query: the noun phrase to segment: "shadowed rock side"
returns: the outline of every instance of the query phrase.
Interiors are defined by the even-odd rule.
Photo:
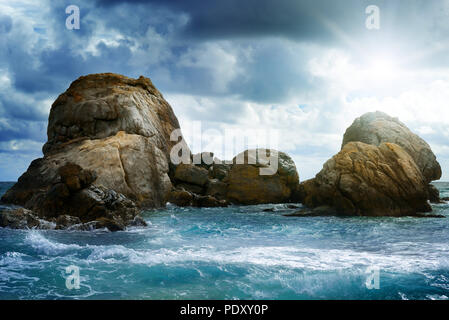
[[[3,202],[23,206],[43,218],[55,218],[62,215],[76,216],[81,222],[96,221],[99,226],[108,226],[113,229],[118,229],[109,222],[113,219],[117,225],[124,226],[132,222],[138,213],[137,208],[164,206],[172,186],[168,175],[170,148],[176,143],[169,140],[172,131],[179,128],[179,124],[170,106],[147,78],[132,79],[119,75],[108,73],[84,76],[73,82],[67,91],[58,97],[54,103],[50,112],[48,130],[48,140],[43,149],[45,157],[33,161],[28,169],[2,198]],[[66,181],[60,169],[69,164],[74,165],[83,173],[89,172],[90,176],[89,183],[84,183],[80,176]],[[54,204],[54,209],[42,204]],[[93,209],[101,206],[101,210]]]
[[[303,198],[303,203],[310,208],[319,208],[327,205],[341,215],[390,216],[403,216],[414,215],[419,212],[429,212],[431,208],[427,201],[427,186],[425,178],[411,156],[399,145],[391,143],[382,143],[378,146],[371,145],[360,142],[351,142],[344,145],[339,153],[325,163],[322,170],[313,179],[303,182],[300,187],[300,193]]]

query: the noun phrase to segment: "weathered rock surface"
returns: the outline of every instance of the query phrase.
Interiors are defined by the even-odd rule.
[[[176,167],[174,178],[179,181],[196,185],[200,186],[204,186],[208,181],[208,170],[202,167],[191,164],[181,164]]]
[[[413,159],[422,173],[426,183],[440,179],[442,173],[441,168],[436,158],[429,145],[422,139],[411,131],[401,122],[396,118],[391,117],[385,113],[377,111],[364,114],[360,117],[354,120],[351,126],[345,132],[342,144],[342,149],[348,142],[357,141],[378,146],[382,143],[387,142],[394,143],[402,147]]]
[[[328,206],[334,209],[341,215],[392,216],[404,216],[415,215],[420,212],[429,212],[431,208],[427,201],[428,196],[426,179],[410,154],[397,144],[391,143],[382,143],[378,146],[357,142],[350,142],[345,144],[340,152],[325,163],[322,170],[317,174],[315,178],[304,182],[300,186],[300,193],[303,199],[303,203],[310,208]]]
[[[43,149],[45,155],[60,147],[64,147],[64,143],[79,139],[101,139],[116,135],[120,131],[130,134],[134,134],[151,139],[152,144],[168,156],[171,148],[176,142],[170,141],[170,136],[173,130],[179,128],[179,123],[172,109],[149,79],[142,76],[136,80],[121,75],[110,73],[85,75],[73,82],[67,90],[56,99],[51,108],[47,132],[48,140]]]
[[[228,175],[224,180],[228,185],[226,198],[232,203],[241,204],[281,203],[290,201],[292,196],[298,188],[299,184],[299,177],[293,160],[286,154],[275,150],[257,149],[250,149],[240,154],[235,157]],[[276,164],[267,160],[271,155]]]
[[[3,202],[23,206],[46,218],[64,215],[78,217],[82,222],[95,221],[97,225],[105,226],[110,229],[119,230],[136,219],[139,208],[164,206],[173,186],[168,175],[170,149],[176,142],[170,141],[170,135],[172,131],[179,128],[179,123],[169,105],[148,78],[131,79],[117,74],[93,74],[78,79],[53,103],[49,117],[48,140],[43,149],[45,157],[33,161],[27,171],[20,177],[18,182],[1,198]]]

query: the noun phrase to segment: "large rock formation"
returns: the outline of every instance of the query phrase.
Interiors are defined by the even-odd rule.
[[[378,146],[382,143],[387,142],[394,143],[402,147],[413,159],[422,173],[426,183],[440,179],[442,173],[441,168],[436,158],[429,145],[422,139],[411,131],[401,122],[396,118],[394,118],[382,112],[373,112],[367,113],[356,119],[354,121],[350,127],[348,127],[343,137],[342,148],[348,143],[352,141],[358,141]]]
[[[391,143],[382,143],[378,146],[371,145],[360,142],[351,142],[344,145],[340,152],[325,163],[322,170],[312,179],[301,184],[300,191],[303,197],[303,203],[307,206],[312,208],[328,206],[342,215],[391,216],[399,216],[414,215],[419,212],[429,212],[431,208],[427,201],[427,186],[426,181],[412,157],[399,145]]]
[[[62,215],[77,216],[82,222],[95,221],[102,226],[111,226],[109,219],[122,226],[133,221],[138,212],[137,208],[164,206],[172,187],[168,174],[170,149],[176,142],[170,141],[170,135],[172,131],[179,128],[179,124],[171,108],[162,95],[147,78],[132,79],[119,75],[108,73],[84,76],[73,82],[67,91],[59,96],[53,104],[50,112],[48,130],[48,140],[43,149],[44,157],[33,161],[28,170],[2,198],[3,202],[19,205],[31,210],[41,217],[52,218]]]
[[[427,199],[438,203],[439,199],[438,191],[428,183],[441,177],[441,168],[429,145],[398,120],[380,112],[367,113],[356,119],[346,131],[344,135],[341,151],[325,164],[321,172],[317,174],[315,178],[304,182],[300,185],[299,194],[304,204],[311,208],[328,208],[341,214],[350,215],[393,216],[416,215],[420,212],[432,211]]]
[[[283,202],[289,202],[295,194],[299,185],[299,177],[293,160],[285,153],[270,149],[250,149],[240,154],[235,157],[228,175],[223,181],[228,184],[227,193],[227,197],[228,201],[238,204],[282,203]]]

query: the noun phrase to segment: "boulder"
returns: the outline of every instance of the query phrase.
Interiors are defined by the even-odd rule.
[[[193,202],[193,194],[187,191],[183,190],[173,190],[170,194],[168,201],[173,204],[177,205],[178,206],[191,206]]]
[[[413,159],[422,173],[426,183],[440,179],[442,173],[440,165],[437,161],[435,156],[430,147],[425,141],[411,131],[401,122],[396,118],[394,118],[382,112],[373,112],[367,113],[356,119],[354,121],[350,127],[348,127],[343,137],[342,148],[348,143],[353,141],[357,141],[378,146],[382,143],[387,142],[394,143],[402,147]]]
[[[426,179],[412,157],[399,145],[392,143],[382,143],[378,146],[357,142],[350,142],[345,144],[340,152],[325,163],[322,170],[317,174],[315,178],[302,183],[299,190],[302,197],[302,201],[307,207],[312,208],[327,206],[336,210],[339,215],[390,216],[404,216],[415,215],[420,212],[429,212],[431,208],[427,201],[428,196]]]
[[[299,184],[299,177],[293,160],[285,153],[270,149],[251,149],[243,152],[235,157],[228,175],[223,181],[228,184],[227,193],[226,197],[229,202],[238,204],[242,204],[281,203],[291,201],[291,198],[298,188]]]
[[[177,181],[184,182],[200,186],[204,186],[208,181],[208,170],[199,166],[192,164],[179,164],[176,169],[174,177]]]
[[[83,223],[99,221],[98,225],[109,226],[115,230],[135,220],[139,208],[164,206],[173,186],[168,175],[170,148],[179,141],[170,141],[172,131],[179,128],[179,124],[170,106],[148,78],[131,79],[120,75],[108,73],[84,76],[73,82],[70,86],[53,104],[50,112],[48,128],[48,142],[43,146],[44,157],[33,161],[27,170],[13,187],[4,194],[1,201],[22,206],[35,212],[42,218],[57,218],[60,214],[78,217]],[[104,219],[112,219],[116,226]],[[181,143],[185,143],[181,135]]]

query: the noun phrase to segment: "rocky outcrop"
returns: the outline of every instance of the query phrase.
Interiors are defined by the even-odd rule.
[[[379,145],[384,142],[394,143],[400,146],[409,153],[414,160],[427,182],[438,180],[441,176],[441,168],[436,158],[429,145],[422,139],[411,131],[401,122],[396,118],[394,118],[382,112],[377,111],[364,114],[360,117],[354,120],[351,126],[347,128],[343,138],[342,147],[346,144],[352,141],[358,141],[374,145]]]
[[[162,95],[147,78],[132,79],[119,75],[107,73],[84,76],[73,82],[65,93],[61,94],[53,104],[50,112],[48,130],[48,140],[43,149],[44,157],[33,161],[26,173],[21,176],[18,181],[2,198],[3,202],[19,205],[31,210],[43,218],[55,218],[62,215],[79,218],[81,222],[96,221],[98,225],[118,230],[135,221],[139,208],[164,206],[173,187],[168,175],[170,149],[178,141],[169,141],[172,131],[179,128],[179,124],[171,108]]]
[[[179,128],[179,123],[172,109],[149,79],[142,76],[136,80],[121,75],[109,73],[84,75],[73,82],[67,90],[56,99],[51,108],[47,132],[48,140],[43,148],[44,156],[60,147],[65,148],[65,143],[82,139],[101,139],[116,135],[120,131],[141,136],[147,138],[151,138],[151,143],[163,152],[168,158],[171,148],[176,142],[169,140],[172,131]]]
[[[219,180],[213,178],[212,172],[215,165],[213,162],[213,153],[209,152],[204,152],[191,156],[190,161],[192,162],[187,164],[182,163],[176,166],[172,165],[171,171],[170,175],[174,186],[168,200],[171,203],[180,206],[211,207],[223,207],[228,205],[222,191],[218,190],[217,181]],[[220,186],[226,190],[227,185],[223,183]]]
[[[230,169],[229,174],[222,180],[228,184],[226,197],[229,202],[248,205],[250,204],[273,203],[279,203],[291,201],[292,197],[298,188],[299,184],[299,177],[293,160],[285,153],[270,149],[250,149],[236,156],[233,160],[233,164]]]
[[[420,212],[429,212],[431,208],[427,201],[428,196],[426,179],[410,154],[397,144],[391,143],[381,143],[377,146],[358,142],[350,142],[345,144],[340,152],[324,164],[323,168],[314,179],[303,182],[299,188],[303,203],[310,208],[328,206],[341,215],[390,216],[402,216],[415,215]]]
[[[229,203],[246,205],[253,204],[290,202],[296,200],[299,183],[299,177],[294,163],[291,158],[284,153],[275,150],[253,149],[238,154],[232,161],[222,161],[213,157],[213,153],[203,152],[192,157],[194,163],[188,164],[180,164],[173,169],[172,180],[175,186],[168,201],[180,206],[190,206],[207,207],[224,206]],[[204,162],[205,156],[209,161]]]
[[[342,147],[348,143],[354,141],[358,141],[378,146],[382,143],[387,142],[394,143],[402,147],[413,159],[423,175],[426,183],[430,183],[431,181],[440,179],[442,173],[440,165],[430,147],[424,140],[412,132],[401,122],[396,118],[394,118],[382,112],[373,112],[367,113],[356,119],[346,131],[343,138]]]

